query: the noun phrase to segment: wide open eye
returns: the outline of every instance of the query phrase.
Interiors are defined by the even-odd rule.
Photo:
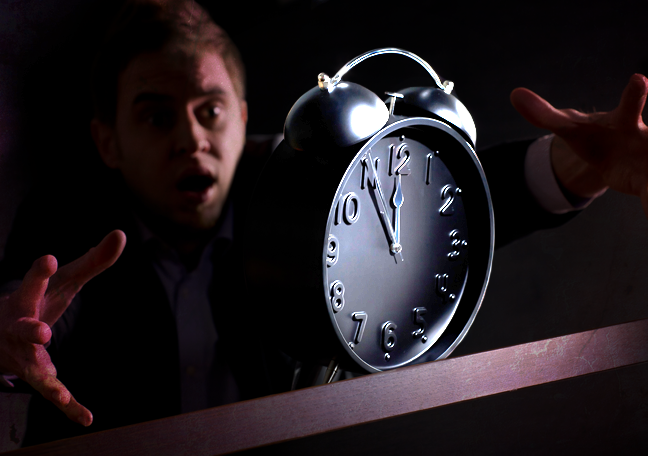
[[[204,118],[211,120],[215,120],[221,113],[222,109],[220,106],[216,105],[208,105],[203,108],[202,107],[202,111]]]
[[[208,113],[210,117],[214,118],[220,115],[221,111],[221,108],[218,106],[212,106],[208,108]]]

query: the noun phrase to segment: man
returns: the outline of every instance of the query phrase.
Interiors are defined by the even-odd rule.
[[[125,414],[101,414],[96,427],[107,427],[146,420],[273,392],[260,380],[247,389],[245,378],[236,383],[230,367],[237,364],[236,350],[225,350],[228,328],[216,329],[211,316],[229,311],[224,304],[234,303],[238,297],[223,293],[222,309],[210,309],[210,291],[228,283],[234,286],[240,281],[228,271],[216,275],[221,264],[231,266],[234,202],[227,199],[244,144],[247,109],[244,99],[244,81],[240,58],[226,35],[189,2],[167,10],[152,3],[130,5],[122,12],[117,31],[109,36],[98,62],[95,95],[97,114],[92,124],[93,136],[104,162],[119,173],[105,180],[113,192],[106,201],[78,202],[65,218],[64,238],[53,242],[72,252],[78,240],[96,229],[105,233],[117,227],[128,233],[130,241],[122,257],[126,269],[116,269],[121,290],[108,301],[102,289],[96,297],[90,284],[78,296],[62,319],[58,320],[76,292],[88,278],[114,262],[125,245],[123,232],[111,233],[96,251],[56,273],[42,305],[57,312],[26,310],[34,320],[21,321],[13,333],[50,337],[50,328],[58,321],[49,350],[61,376],[71,351],[58,360],[58,349],[64,345],[81,350],[73,355],[84,374],[74,376],[84,385],[93,377],[109,380],[123,374],[127,378],[121,390],[112,379],[95,388],[121,392],[99,398],[93,409],[116,404],[115,397],[136,405]],[[89,411],[77,403],[54,377],[52,365],[48,363],[47,378],[22,366],[3,364],[4,372],[20,372],[48,399],[52,399],[72,419],[87,425],[93,420]],[[23,304],[23,290],[44,286],[57,267],[53,257],[44,257],[26,277],[16,299]],[[39,404],[34,404],[29,416],[44,423],[29,426],[60,435],[55,422],[47,427],[47,412],[38,413]],[[151,389],[149,376],[170,358],[172,366]],[[71,295],[57,291],[61,276],[78,283]],[[250,375],[244,366],[235,372],[242,377],[263,376],[263,366],[256,365]],[[14,255],[10,247],[5,254],[15,271],[24,252]],[[27,248],[50,249],[55,236]],[[107,316],[111,306],[123,304],[122,310]],[[48,358],[41,345],[32,356]],[[207,382],[221,384],[212,391],[206,391]],[[135,337],[114,338],[123,330]],[[232,362],[217,354],[224,349]],[[80,207],[96,209],[82,214]],[[173,399],[160,400],[172,391]],[[131,278],[139,284],[123,283]],[[233,295],[241,291],[230,287]],[[155,339],[157,330],[164,335]],[[101,340],[88,342],[97,335]]]
[[[113,28],[98,61],[93,137],[104,163],[116,172],[93,184],[110,190],[76,195],[62,207],[55,203],[36,215],[26,207],[18,215],[6,254],[1,280],[22,280],[19,287],[0,303],[0,372],[19,376],[39,392],[30,405],[27,443],[37,443],[80,434],[94,421],[89,433],[289,389],[292,378],[292,364],[260,337],[241,340],[235,336],[250,324],[239,311],[244,304],[238,261],[232,241],[238,239],[245,200],[256,169],[242,157],[247,116],[242,65],[229,39],[195,3],[185,2],[176,6],[141,3],[125,9]],[[640,196],[646,209],[648,132],[640,117],[648,90],[646,78],[633,75],[617,109],[609,113],[586,114],[556,110],[529,90],[519,89],[512,93],[512,104],[533,124],[553,131],[559,136],[534,144],[562,196],[567,195],[567,207],[580,204],[609,187]],[[480,154],[492,187],[496,212],[501,200],[511,204],[510,181],[498,178],[505,171],[497,164],[510,157],[519,165],[514,205],[525,215],[509,232],[498,229],[499,243],[539,226],[552,226],[564,220],[538,208],[532,192],[524,190],[525,144],[513,144]],[[557,206],[535,195],[548,210],[565,211],[564,201]],[[99,246],[80,257],[83,250],[109,232]],[[40,220],[62,220],[43,230]],[[64,420],[48,400],[72,420]],[[527,159],[529,174],[538,168]]]

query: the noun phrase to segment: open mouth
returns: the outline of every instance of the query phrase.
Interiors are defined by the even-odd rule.
[[[192,192],[201,193],[205,191],[213,185],[216,181],[216,179],[209,175],[193,175],[182,178],[177,185],[177,189],[182,192]]]

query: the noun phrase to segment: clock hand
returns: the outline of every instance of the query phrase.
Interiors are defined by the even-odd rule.
[[[369,165],[373,179],[374,185],[379,197],[378,200],[382,208],[379,212],[383,220],[389,240],[391,241],[390,248],[391,253],[394,254],[397,260],[403,261],[402,251],[402,247],[398,241],[391,224],[391,222],[387,213],[387,207],[377,171],[370,153],[367,153],[368,157]]]
[[[395,233],[396,243],[400,244],[400,209],[404,201],[401,185],[401,176],[399,173],[396,179],[396,187],[394,195],[392,201],[395,208],[395,216],[394,229]]]

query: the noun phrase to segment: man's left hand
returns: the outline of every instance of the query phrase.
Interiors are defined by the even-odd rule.
[[[624,90],[619,104],[613,111],[605,112],[584,113],[571,109],[556,109],[548,102],[530,90],[523,88],[515,89],[511,94],[511,102],[524,118],[535,126],[550,130],[556,135],[552,144],[551,159],[555,174],[563,186],[573,193],[585,197],[591,196],[608,187],[618,191],[640,197],[644,211],[648,217],[648,128],[643,121],[642,114],[648,92],[648,80],[644,75],[634,74]]]

